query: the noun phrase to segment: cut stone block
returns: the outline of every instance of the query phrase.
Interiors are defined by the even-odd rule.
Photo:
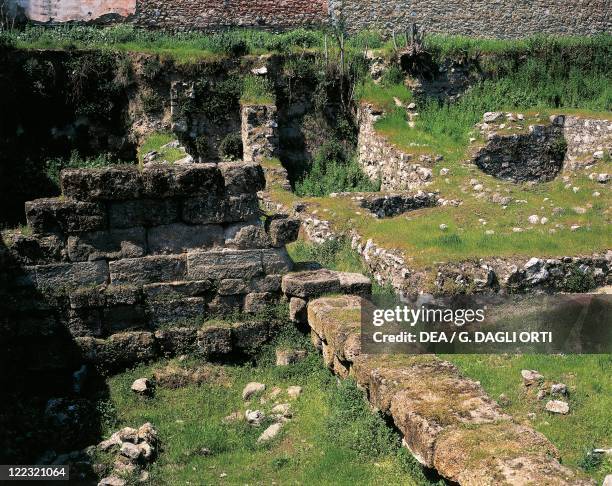
[[[340,281],[341,292],[347,294],[365,296],[371,295],[372,289],[372,284],[369,278],[361,274],[357,273],[338,272],[338,277]]]
[[[144,199],[140,200],[135,200],[111,203],[109,207],[109,223],[111,228],[115,228],[150,227],[170,224],[179,221],[179,209],[178,202],[174,200],[155,200]]]
[[[307,320],[307,301],[301,298],[297,297],[291,297],[289,303],[289,309],[290,317],[291,321],[298,323],[305,323]]]
[[[269,222],[268,232],[273,245],[276,247],[283,247],[287,244],[297,240],[301,224],[299,220],[287,218],[274,218]]]
[[[115,285],[130,284],[143,284],[185,280],[186,274],[186,260],[185,256],[177,255],[162,255],[158,256],[151,256],[133,259],[126,259],[109,262],[111,283]]]
[[[63,289],[67,289],[87,286],[98,285],[106,283],[109,277],[109,271],[107,261],[97,261],[95,262],[82,262],[63,264],[40,265],[33,268],[35,275],[36,286],[40,289],[47,289],[57,292]]]
[[[135,330],[144,330],[148,325],[145,319],[144,307],[137,305],[120,305],[113,307],[105,308],[102,312],[105,329],[111,334],[118,332],[121,332]]]
[[[155,227],[149,229],[147,239],[149,252],[153,254],[173,254],[185,252],[189,250],[208,248],[216,246],[222,246],[224,241],[223,229],[218,225],[188,225],[181,223],[175,223],[173,224]]]
[[[48,199],[39,199],[25,203],[26,219],[34,234],[65,233],[76,233],[103,230],[107,227],[107,217],[103,204],[56,198]]]
[[[226,162],[217,164],[224,178],[226,194],[237,195],[248,193],[253,193],[265,189],[265,179],[263,170],[260,164],[239,162]]]
[[[262,260],[265,275],[280,274],[285,274],[291,271],[293,267],[293,263],[285,248],[278,249],[261,250]]]
[[[187,253],[187,263],[188,277],[191,279],[211,279],[215,280],[232,279],[249,279],[262,274],[263,270],[261,251],[257,250],[211,250],[213,251],[195,252]]]
[[[197,344],[198,352],[207,358],[218,357],[229,354],[232,350],[232,345],[231,330],[229,327],[219,326],[207,326],[197,331]]]
[[[316,297],[326,294],[337,293],[341,290],[340,280],[336,272],[325,270],[317,270],[311,271],[301,272],[285,275],[282,280],[282,289],[285,295],[299,297],[307,300]]]
[[[201,297],[184,297],[184,298],[173,300],[160,300],[147,303],[147,309],[148,321],[153,328],[169,325],[183,326],[189,324],[194,324],[203,320],[207,312],[207,302],[205,298]]]
[[[111,167],[100,169],[67,169],[62,171],[61,178],[62,193],[67,197],[82,201],[97,200],[101,201],[136,199],[141,196],[142,188],[142,181],[138,167],[133,166],[129,167]]]
[[[195,281],[188,281],[148,284],[143,286],[143,291],[147,302],[174,300],[184,297],[200,297],[209,295],[215,290],[212,282],[208,280],[197,280]]]
[[[216,164],[207,163],[205,164],[193,164],[179,165],[172,167],[145,167],[142,173],[143,187],[143,197],[158,198],[182,197],[202,194],[223,193],[224,181],[220,171]]]
[[[269,248],[272,246],[272,242],[265,230],[264,226],[261,222],[257,221],[256,222],[242,223],[231,225],[225,229],[224,237],[225,239],[225,246],[229,248],[242,249],[258,249]]]
[[[163,330],[159,330],[155,332],[155,337],[158,344],[163,355],[168,356],[168,357],[195,353],[197,349],[197,329],[190,327],[182,327]]]
[[[146,244],[146,237],[144,228],[130,228],[128,229],[93,232],[69,237],[67,247],[69,258],[73,261],[82,261],[106,259],[112,260],[126,258],[135,258],[144,256]]]
[[[256,314],[262,311],[273,303],[275,299],[273,294],[265,292],[253,292],[245,295],[244,306],[243,311],[248,314]]]

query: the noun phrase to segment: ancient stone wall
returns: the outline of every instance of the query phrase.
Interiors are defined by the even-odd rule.
[[[423,189],[430,184],[433,174],[431,168],[435,157],[427,154],[418,154],[419,150],[415,147],[415,154],[406,153],[393,146],[386,138],[376,132],[375,123],[384,114],[370,104],[361,104],[359,112],[358,161],[366,174],[372,181],[381,181],[381,191],[394,191]]]
[[[283,246],[297,237],[299,222],[276,216],[261,220],[256,191],[265,187],[263,172],[259,165],[238,163],[176,165],[152,165],[140,170],[134,166],[92,170],[65,170],[62,174],[63,195],[58,198],[32,201],[25,204],[29,231],[6,234],[0,255],[3,271],[0,281],[1,309],[0,335],[8,344],[7,361],[11,361],[12,350],[30,349],[34,342],[39,342],[45,356],[63,361],[58,367],[73,367],[80,358],[111,369],[162,355],[170,355],[194,348],[207,357],[227,353],[234,341],[247,339],[230,328],[201,327],[207,316],[241,312],[256,313],[280,297],[281,275],[291,270],[291,262]],[[52,353],[55,338],[64,352]],[[66,352],[67,342],[75,351]],[[7,363],[12,369],[16,361]]]
[[[563,128],[564,136],[567,143],[567,151],[565,161],[565,168],[574,168],[581,165],[592,163],[594,154],[598,159],[603,157],[603,151],[612,152],[612,120],[608,119],[602,119],[586,118],[578,116],[565,116]]]
[[[402,32],[413,22],[425,28],[428,32],[482,37],[505,38],[517,38],[539,34],[590,35],[612,31],[612,19],[609,15],[610,5],[609,0],[579,0],[575,1],[555,0],[499,0],[493,3],[486,0],[463,0],[448,2],[433,0],[331,0],[330,5],[330,15],[334,18],[345,18],[348,28],[352,31],[367,29]]]
[[[232,26],[251,26],[276,29],[312,25],[342,20],[351,32],[367,29],[380,30],[390,35],[391,31],[404,32],[410,23],[416,22],[430,32],[484,37],[515,38],[538,34],[589,35],[612,31],[612,21],[608,13],[610,9],[609,0],[580,0],[569,2],[562,0],[501,0],[493,4],[485,0],[446,2],[438,0],[324,0],[263,0],[256,2],[245,0],[88,0],[84,2],[73,0],[10,0],[11,5],[21,7],[29,19],[42,22],[88,21],[120,17],[149,28],[167,28],[175,30],[216,29]]]

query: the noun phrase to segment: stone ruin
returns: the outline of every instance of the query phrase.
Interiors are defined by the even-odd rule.
[[[553,180],[564,169],[574,170],[593,163],[595,159],[603,157],[603,151],[612,149],[612,121],[601,119],[589,119],[577,116],[553,115],[546,121],[536,115],[535,119],[519,114],[496,112],[490,112],[484,114],[484,122],[477,125],[486,142],[478,149],[473,158],[473,163],[484,172],[497,178],[519,183],[524,182],[547,182]]]
[[[281,292],[281,276],[293,267],[284,245],[296,239],[300,222],[280,216],[264,217],[259,210],[257,192],[265,186],[263,171],[257,164],[222,163],[175,166],[160,165],[143,168],[119,166],[93,170],[64,170],[61,175],[62,197],[29,201],[25,208],[30,231],[5,234],[0,258],[4,271],[0,283],[2,336],[7,342],[6,369],[76,370],[82,361],[114,369],[159,356],[195,351],[206,357],[227,354],[248,345],[254,331],[202,325],[203,317],[217,314],[256,313],[264,306],[277,300]]]

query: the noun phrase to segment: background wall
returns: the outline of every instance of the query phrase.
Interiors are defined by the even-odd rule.
[[[201,29],[217,29],[230,26],[258,26],[281,29],[296,26],[317,24],[344,17],[349,30],[377,29],[389,33],[394,30],[398,32],[404,31],[411,22],[415,22],[432,32],[484,37],[513,38],[539,34],[590,35],[612,31],[612,0],[343,0],[101,0],[7,0],[11,4],[21,6],[29,18],[38,22],[82,20],[89,21],[113,14],[148,28],[168,28],[180,30]]]

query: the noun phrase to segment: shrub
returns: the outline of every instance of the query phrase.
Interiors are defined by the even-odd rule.
[[[45,173],[48,179],[59,189],[60,183],[60,174],[63,169],[74,168],[99,168],[114,165],[110,154],[104,154],[91,158],[84,158],[79,155],[78,151],[73,151],[69,159],[59,158],[48,159],[45,163]]]
[[[149,115],[153,115],[158,114],[163,111],[164,105],[164,100],[159,94],[151,90],[147,90],[141,93],[140,98],[143,110],[145,114]]]
[[[229,134],[222,140],[219,146],[219,152],[222,158],[233,161],[234,160],[241,160],[243,156],[243,148],[242,139],[239,134]]]

